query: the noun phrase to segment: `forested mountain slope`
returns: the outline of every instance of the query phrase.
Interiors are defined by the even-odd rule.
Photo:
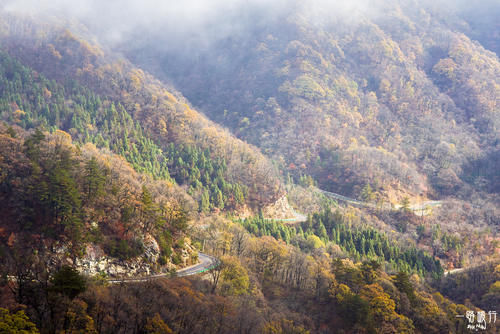
[[[338,0],[215,1],[88,1],[0,0],[0,303],[0,330],[52,333],[465,333],[470,322],[465,313],[497,310],[500,292],[499,240],[499,59],[495,53],[496,34],[480,27],[478,17],[455,6],[444,12],[445,1]],[[204,275],[175,278],[176,269],[197,261],[197,250],[209,254],[214,262]],[[325,196],[326,191],[340,193],[367,203],[359,208]],[[304,215],[300,221],[280,220],[275,214],[290,210],[290,203]],[[431,198],[440,200],[423,215],[409,209]],[[487,321],[485,333],[498,333],[497,325]],[[138,276],[120,284],[108,277]],[[154,280],[149,274],[162,271]]]
[[[175,97],[152,77],[121,58],[106,53],[97,45],[79,38],[68,30],[17,16],[4,15],[2,33],[4,80],[14,82],[3,87],[4,105],[19,111],[16,121],[24,127],[29,128],[45,124],[53,128],[62,128],[82,142],[91,141],[125,156],[139,171],[145,171],[159,178],[174,178],[177,182],[188,185],[191,194],[203,203],[204,210],[211,208],[223,209],[226,201],[228,209],[247,204],[254,209],[273,202],[283,193],[274,168],[267,159],[254,148],[240,141],[189,107],[186,102],[177,92]],[[7,108],[3,117],[12,117]]]
[[[117,275],[143,274],[159,269],[159,265],[181,265],[181,258],[193,252],[191,247],[183,242],[189,221],[196,204],[180,187],[163,180],[155,180],[144,174],[139,174],[121,157],[99,150],[91,143],[76,147],[67,133],[57,130],[52,134],[44,133],[38,129],[31,133],[0,126],[0,200],[2,204],[0,211],[0,251],[2,255],[2,265],[10,269],[12,274],[23,275],[32,279],[60,264],[82,264],[83,269],[93,273],[101,271],[106,274]],[[117,263],[135,259],[137,267],[129,272],[112,272],[107,264],[97,270],[90,262],[103,257],[115,259]]]
[[[431,199],[444,200],[429,218],[418,220],[395,214],[375,214],[385,224],[439,256],[453,267],[481,261],[478,253],[494,255],[500,223],[499,198],[499,130],[500,62],[490,43],[485,49],[476,39],[480,34],[494,40],[495,27],[487,25],[491,31],[474,27],[471,15],[490,9],[489,18],[497,8],[493,1],[481,6],[461,6],[443,1],[380,1],[334,2],[314,1],[306,5],[296,1],[286,1],[284,6],[259,6],[259,2],[251,2],[239,12],[230,7],[219,27],[214,21],[201,36],[185,34],[186,42],[181,44],[178,37],[171,42],[158,29],[147,27],[123,37],[120,49],[132,60],[181,90],[190,101],[214,120],[229,127],[235,135],[259,147],[298,183],[306,186],[315,184],[321,189],[371,202],[376,206],[402,203],[407,196],[413,205]],[[382,228],[372,215],[364,224]]]
[[[281,166],[296,176],[312,174],[322,188],[344,194],[358,196],[364,184],[369,183],[387,199],[398,200],[391,195],[406,193],[440,197],[451,195],[465,198],[473,191],[499,193],[499,172],[490,162],[497,161],[500,121],[498,104],[500,68],[499,57],[460,31],[470,31],[454,10],[443,12],[440,5],[433,6],[428,2],[404,1],[396,2],[380,0],[358,13],[346,14],[333,5],[329,7],[318,1],[309,6],[291,2],[290,6],[274,15],[257,11],[237,18],[252,28],[238,30],[233,34],[206,44],[187,44],[187,50],[179,50],[161,42],[161,35],[149,40],[129,41],[122,47],[132,60],[163,75],[164,79],[172,82],[197,106],[215,120],[229,127],[238,136],[262,148],[264,152],[280,161]]]

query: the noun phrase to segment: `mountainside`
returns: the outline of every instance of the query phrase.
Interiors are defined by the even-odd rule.
[[[107,147],[119,154],[125,155],[134,166],[157,177],[167,178],[171,176],[180,183],[192,188],[190,192],[201,202],[202,196],[209,196],[213,206],[222,209],[226,201],[229,208],[247,204],[253,208],[262,207],[278,199],[283,193],[275,169],[267,159],[255,149],[237,139],[189,107],[180,94],[173,95],[163,87],[161,83],[123,59],[106,53],[97,45],[77,37],[68,30],[38,23],[34,20],[5,15],[2,42],[5,52],[14,57],[22,64],[5,60],[7,80],[18,77],[12,72],[19,71],[23,72],[16,84],[27,86],[28,94],[7,86],[5,103],[22,112],[18,120],[23,127],[31,128],[44,124],[65,130],[83,142],[91,140],[100,147]],[[38,79],[42,87],[30,87]],[[34,102],[29,94],[36,94]]]
[[[444,13],[424,2],[402,1],[397,4],[391,1],[377,1],[358,15],[347,16],[331,7],[331,15],[308,10],[308,6],[296,4],[274,16],[257,11],[255,24],[245,23],[252,27],[206,45],[187,42],[187,50],[172,48],[160,38],[130,40],[122,47],[132,60],[163,75],[164,79],[172,82],[197,106],[214,120],[229,127],[238,136],[258,146],[268,155],[280,161],[280,166],[298,178],[302,174],[311,174],[323,189],[358,197],[362,188],[367,182],[386,199],[395,200],[391,197],[394,190],[399,200],[405,193],[433,197],[455,196],[466,199],[473,192],[499,193],[499,172],[491,163],[498,155],[499,108],[498,104],[500,64],[497,56],[458,31],[466,25],[455,12]],[[244,22],[251,19],[243,14],[240,19]]]
[[[85,272],[117,276],[145,274],[175,268],[175,265],[190,263],[197,256],[191,246],[184,241],[191,213],[196,204],[182,189],[170,182],[153,180],[148,176],[138,174],[120,157],[99,150],[91,143],[75,147],[68,133],[58,130],[49,136],[38,130],[31,134],[10,128],[0,127],[1,203],[1,241],[2,265],[6,265],[38,280],[37,273],[53,268],[44,268],[42,264],[79,264]]]
[[[497,0],[487,0],[477,6],[464,0],[353,0],[199,1],[110,0],[106,1],[0,0],[0,333],[261,333],[265,334],[356,333],[463,333],[469,330],[498,333],[494,311],[500,307],[500,68]]]

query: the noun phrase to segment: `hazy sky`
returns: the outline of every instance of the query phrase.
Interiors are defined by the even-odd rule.
[[[4,0],[1,2],[5,10],[9,11],[27,13],[34,15],[74,17],[88,24],[101,38],[105,38],[108,42],[113,41],[120,42],[123,36],[138,30],[146,30],[179,35],[202,35],[199,37],[209,39],[224,36],[245,28],[249,20],[256,17],[279,15],[295,4],[306,15],[323,15],[328,13],[346,15],[354,15],[358,12],[368,9],[373,0],[311,0],[305,1],[285,0],[141,0]]]
[[[321,22],[335,16],[351,20],[357,20],[368,15],[376,15],[385,13],[382,4],[391,6],[406,0],[179,0],[0,0],[0,4],[5,10],[46,16],[73,17],[85,23],[105,43],[115,43],[127,42],[130,36],[144,36],[148,35],[152,37],[167,36],[175,43],[185,40],[194,40],[198,43],[212,41],[232,35],[237,35],[239,31],[244,31],[261,20],[279,16],[292,8],[298,7],[298,13],[316,22]],[[469,6],[477,6],[495,2],[499,0],[418,0],[449,10],[453,7],[459,7],[458,3],[469,3]]]

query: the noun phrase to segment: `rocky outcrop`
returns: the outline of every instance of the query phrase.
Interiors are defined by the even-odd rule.
[[[121,260],[107,256],[99,245],[89,244],[86,247],[86,251],[84,256],[76,260],[75,265],[83,274],[91,276],[98,274],[103,273],[111,277],[147,276],[155,273],[156,264],[160,254],[160,249],[158,244],[154,238],[150,235],[146,235],[143,240],[144,252],[141,256],[127,260]]]
[[[282,197],[272,204],[268,206],[263,209],[263,214],[264,218],[275,219],[287,219],[296,218],[294,211],[290,205],[286,196],[282,196]]]
[[[144,257],[151,263],[156,263],[159,257],[160,253],[160,248],[157,242],[151,235],[147,234],[144,239],[143,241],[144,251]]]
[[[177,254],[178,261],[176,266],[172,261],[172,257],[164,266],[159,266],[158,262],[161,251],[157,241],[153,236],[147,234],[141,239],[144,251],[141,255],[131,259],[123,260],[108,256],[99,244],[90,243],[86,245],[85,254],[81,258],[72,259],[68,257],[68,245],[61,245],[52,251],[53,256],[51,260],[52,265],[56,266],[62,263],[66,263],[76,267],[81,273],[87,276],[92,276],[102,274],[112,278],[122,278],[148,276],[180,269],[186,266],[196,263],[197,257],[193,254],[197,254],[196,250],[191,244],[191,240],[185,236],[183,239],[182,248],[174,248],[174,254]]]

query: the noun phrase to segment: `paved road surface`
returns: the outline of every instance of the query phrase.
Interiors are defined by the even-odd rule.
[[[307,220],[307,216],[294,210],[292,207],[291,210],[294,216],[294,218],[264,218],[267,219],[278,222],[291,222],[295,223],[304,222]]]
[[[182,269],[176,272],[176,276],[181,277],[193,275],[205,272],[218,265],[218,261],[215,257],[199,252],[198,255],[199,263]],[[159,274],[147,276],[135,277],[137,278],[132,277],[119,279],[111,279],[107,281],[112,284],[122,283],[145,282],[154,279],[169,277],[171,277],[171,273],[167,273],[163,274]]]
[[[457,269],[447,270],[444,272],[444,276],[452,275],[458,273],[462,272],[466,269],[464,268],[455,268]]]
[[[422,216],[430,214],[430,210],[434,207],[438,207],[442,205],[443,201],[427,201],[417,204],[410,205],[409,209],[417,215]],[[368,207],[373,208],[377,208],[376,204],[361,201],[338,194],[318,189],[322,193],[330,197],[338,200],[349,203],[355,206]],[[382,208],[388,210],[392,209],[391,205],[385,202]],[[393,209],[398,209],[402,206],[396,205]]]
[[[181,276],[180,277],[193,275],[207,271],[211,269],[217,265],[217,260],[216,258],[203,253],[198,253],[198,258],[200,261],[200,263],[184,268],[178,271],[177,272],[177,276]]]

